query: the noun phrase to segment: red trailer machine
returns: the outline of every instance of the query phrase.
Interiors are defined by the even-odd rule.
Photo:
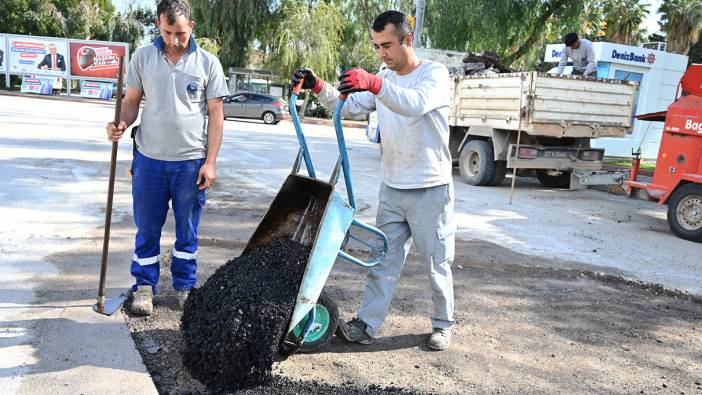
[[[702,243],[702,64],[692,64],[681,79],[678,89],[682,94],[669,106],[667,111],[640,115],[636,119],[651,121],[664,121],[665,123],[652,183],[637,182],[638,167],[641,162],[638,158],[634,160],[629,180],[625,182],[630,193],[635,189],[645,189],[652,200],[668,205],[667,218],[670,228],[678,237]]]

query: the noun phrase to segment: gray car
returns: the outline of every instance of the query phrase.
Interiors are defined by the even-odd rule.
[[[286,102],[274,96],[260,93],[248,92],[236,92],[236,93],[224,99],[224,119],[231,117],[236,118],[241,118],[260,119],[267,124],[277,124],[281,119],[287,115],[288,109]]]

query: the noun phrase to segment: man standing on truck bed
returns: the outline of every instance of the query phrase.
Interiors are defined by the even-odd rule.
[[[382,131],[382,175],[376,224],[389,238],[389,250],[383,262],[369,269],[363,304],[354,319],[340,325],[338,334],[348,341],[369,345],[377,334],[385,318],[411,243],[415,242],[424,262],[428,266],[434,311],[431,319],[433,330],[427,344],[430,349],[441,350],[449,347],[453,323],[454,298],[451,267],[454,257],[454,241],[455,233],[452,164],[448,144],[449,76],[447,68],[440,63],[417,58],[412,44],[413,36],[410,22],[402,12],[386,11],[375,19],[371,32],[373,44],[379,56],[388,68],[374,75],[359,68],[347,70],[340,77],[339,91],[315,76],[311,69],[296,69],[291,82],[294,86],[303,79],[303,88],[312,89],[326,106],[334,108],[339,92],[349,95],[341,115],[348,116],[377,112],[379,126]]]
[[[597,70],[597,64],[595,59],[595,55],[592,42],[583,38],[579,38],[576,33],[571,32],[565,35],[564,40],[565,45],[561,54],[561,58],[558,67],[557,75],[562,75],[567,64],[568,57],[573,60],[573,69],[570,75],[582,75],[585,77],[596,78]]]

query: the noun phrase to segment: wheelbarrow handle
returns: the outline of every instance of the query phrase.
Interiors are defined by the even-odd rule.
[[[353,256],[343,251],[339,251],[339,257],[344,259],[350,262],[366,268],[375,266],[384,260],[388,250],[388,240],[386,235],[381,230],[377,228],[354,219],[352,224],[375,234],[379,237],[383,244],[383,247],[377,255],[367,262]],[[370,246],[369,244],[359,240],[364,244]]]
[[[298,97],[301,91],[304,79],[301,79],[298,84],[293,87],[290,100],[291,102],[289,108],[291,117],[298,140],[302,154],[308,173],[311,178],[316,178],[316,175],[308,148],[305,137],[303,133],[296,105]],[[298,172],[294,169],[292,169],[294,173]]]
[[[344,177],[349,203],[356,210],[356,203],[351,175],[350,167],[341,120],[341,113],[346,100],[346,95],[341,95],[337,101],[333,118],[341,160],[341,165]]]

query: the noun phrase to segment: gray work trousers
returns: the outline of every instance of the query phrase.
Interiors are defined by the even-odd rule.
[[[454,299],[451,266],[454,258],[455,246],[454,195],[452,183],[428,188],[410,189],[397,189],[389,187],[383,183],[380,189],[376,226],[387,235],[389,242],[388,252],[383,262],[369,269],[365,289],[363,305],[357,313],[358,317],[366,323],[368,334],[375,338],[388,312],[391,300],[411,244],[415,242],[423,262],[429,270],[429,282],[431,287],[434,310],[431,320],[433,328],[451,329],[453,323]]]

